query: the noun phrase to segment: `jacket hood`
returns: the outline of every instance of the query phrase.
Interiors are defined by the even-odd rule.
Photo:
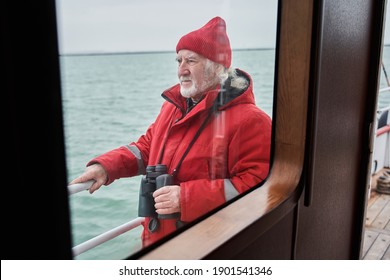
[[[232,78],[230,76],[224,84],[217,87],[216,89],[208,91],[205,95],[205,97],[201,100],[197,106],[202,107],[206,109],[212,107],[215,101],[218,110],[224,110],[229,107],[237,105],[246,103],[255,104],[255,100],[253,92],[253,84],[251,76],[247,73],[239,69],[235,69],[238,77],[241,77],[248,81],[248,86],[244,89],[239,89],[231,85]],[[176,84],[162,93],[162,97],[177,107],[185,113],[186,107],[186,102],[187,98],[183,97],[180,92],[180,84]]]

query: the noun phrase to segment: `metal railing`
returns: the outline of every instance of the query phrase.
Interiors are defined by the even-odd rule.
[[[87,190],[90,188],[94,181],[92,180],[91,180],[84,183],[80,183],[76,184],[68,185],[68,193],[69,195],[73,195],[74,194],[82,191]]]
[[[390,91],[390,87],[383,87],[385,88],[381,88],[379,91],[379,92]]]
[[[377,112],[378,118],[379,116],[382,112],[390,110],[390,106],[387,106],[383,108],[377,108]],[[386,92],[390,93],[390,87],[383,87],[385,88],[381,88],[379,91],[379,93]]]
[[[97,236],[86,241],[80,244],[75,246],[72,248],[73,256],[77,256],[91,249],[112,239],[137,227],[141,225],[145,218],[141,217],[132,220]],[[84,183],[74,184],[68,186],[68,194],[71,195],[86,190],[90,188],[94,181],[91,180]]]

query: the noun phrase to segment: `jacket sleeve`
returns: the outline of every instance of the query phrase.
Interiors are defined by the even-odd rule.
[[[114,149],[103,154],[93,159],[87,163],[87,167],[92,164],[97,163],[101,164],[106,171],[108,175],[108,179],[105,185],[111,184],[114,180],[126,177],[130,177],[138,175],[145,174],[145,167],[148,161],[149,151],[153,130],[153,125],[154,124],[150,125],[145,134],[140,137],[137,142],[133,142],[127,145]]]
[[[272,122],[267,116],[263,116],[261,120],[245,120],[236,130],[228,144],[227,163],[228,178],[211,180],[205,179],[189,181],[181,183],[181,195],[180,199],[181,209],[181,220],[187,222],[192,221],[221,205],[236,196],[246,191],[260,183],[267,177],[269,170],[271,135],[271,128]]]
[[[167,105],[169,103],[164,102],[154,123],[151,124],[146,131],[137,141],[107,152],[93,159],[87,163],[87,166],[96,163],[100,163],[106,171],[108,175],[108,179],[105,185],[111,184],[114,180],[122,178],[145,174],[145,168],[149,162],[149,158],[153,137],[155,137],[155,128],[164,118],[161,113]]]

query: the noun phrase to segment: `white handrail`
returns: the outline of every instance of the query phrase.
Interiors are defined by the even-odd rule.
[[[382,113],[382,112],[390,110],[390,106],[388,106],[386,107],[377,109],[377,113]]]
[[[386,88],[381,88],[379,91],[379,92],[390,91],[390,87],[384,87]]]
[[[141,217],[139,217],[135,219],[115,228],[104,233],[73,247],[73,256],[76,256],[101,244],[118,236],[128,231],[141,225],[145,218]]]
[[[72,249],[74,257],[97,246],[118,236],[137,227],[141,225],[145,218],[139,217],[119,226],[86,241],[80,244],[75,246]],[[71,195],[89,189],[94,182],[94,179],[86,182],[68,185],[68,194]]]
[[[68,194],[71,195],[75,193],[76,193],[80,192],[84,190],[88,190],[94,182],[94,180],[91,180],[83,183],[79,183],[70,185],[68,185]]]

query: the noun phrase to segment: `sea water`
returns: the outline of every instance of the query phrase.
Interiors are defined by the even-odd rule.
[[[92,158],[110,150],[137,140],[146,130],[156,117],[164,100],[161,96],[162,91],[177,83],[177,65],[174,52],[142,53],[60,56],[64,119],[64,127],[68,180],[72,180],[84,171],[86,163]],[[124,178],[114,181],[110,186],[103,186],[92,195],[85,191],[71,195],[70,202],[72,237],[74,246],[136,218],[138,209],[138,195],[141,177],[137,176],[132,178]],[[275,49],[247,50],[234,51],[232,65],[252,75],[256,104],[272,117],[273,103],[275,56]],[[140,250],[142,227],[138,227],[107,242],[75,257],[75,259],[123,259]],[[390,105],[390,93],[381,93],[379,97],[378,109]],[[384,47],[383,63],[389,67],[390,75],[390,47]],[[386,81],[382,71],[381,80],[381,87],[387,87]]]

